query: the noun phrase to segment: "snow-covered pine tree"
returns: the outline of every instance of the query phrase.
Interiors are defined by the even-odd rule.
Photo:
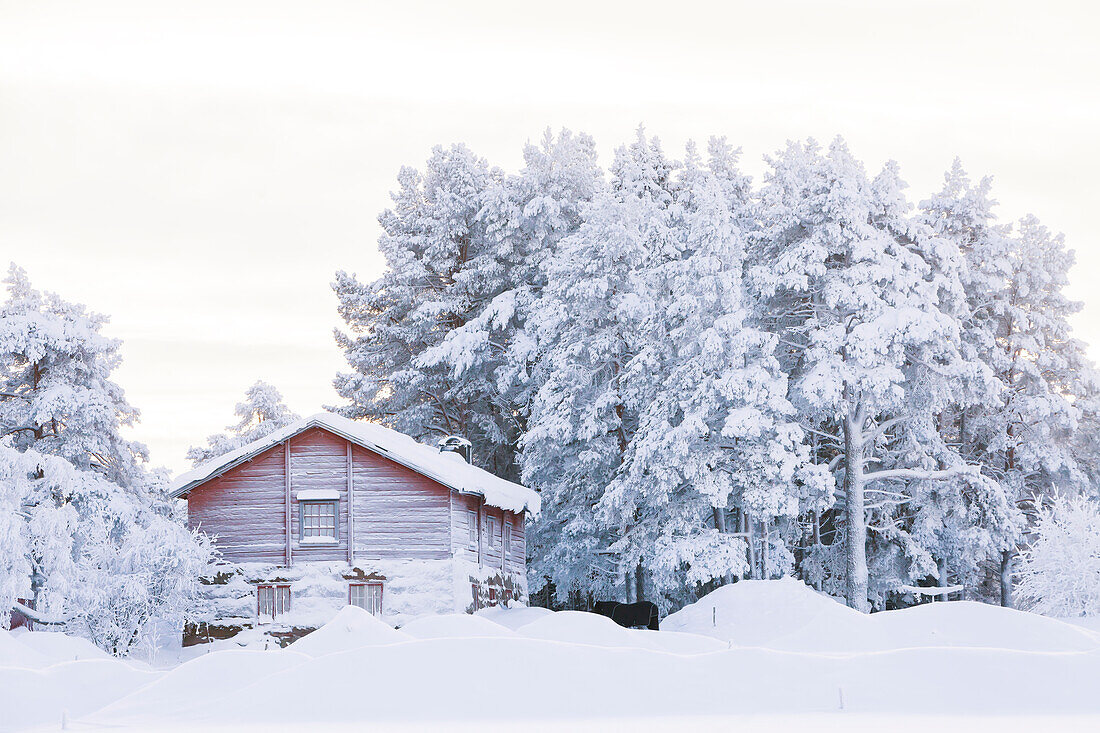
[[[1073,338],[1068,318],[1082,307],[1064,295],[1073,256],[1060,236],[1054,236],[1033,217],[1025,217],[1014,234],[1009,227],[994,225],[989,178],[972,185],[958,160],[945,177],[945,187],[922,205],[924,216],[942,237],[956,240],[965,255],[967,263],[965,284],[968,308],[963,335],[967,347],[990,368],[1001,388],[994,398],[960,412],[957,431],[962,452],[1000,482],[1012,503],[1023,510],[1055,493],[1070,493],[1089,483],[1078,453],[1082,442],[1074,439],[1084,409],[1089,411],[1097,379],[1081,342]],[[998,549],[1000,603],[1012,606],[1012,567],[1020,526],[1001,536]]]
[[[448,370],[451,378],[473,384],[486,394],[486,402],[498,417],[504,437],[497,469],[512,464],[520,436],[524,433],[531,395],[538,388],[530,373],[535,353],[534,339],[526,330],[531,311],[548,279],[546,266],[557,250],[561,240],[576,231],[581,222],[581,209],[605,184],[597,162],[593,139],[563,129],[556,138],[547,130],[539,147],[528,143],[524,151],[525,166],[518,173],[494,184],[486,191],[478,219],[484,229],[487,249],[493,252],[499,269],[498,292],[463,324],[448,332],[441,342],[426,349],[416,360],[424,368]]]
[[[10,435],[11,445],[20,450],[30,449],[62,457],[80,469],[92,470],[123,487],[141,481],[143,462],[148,459],[145,446],[122,438],[121,428],[134,424],[140,414],[127,401],[121,388],[109,377],[120,361],[119,342],[100,333],[107,317],[87,311],[82,305],[67,302],[54,294],[35,291],[25,272],[12,263],[6,280],[8,297],[0,312],[0,435]]]
[[[353,371],[336,376],[336,391],[351,404],[336,409],[347,417],[373,419],[427,442],[446,434],[461,434],[475,443],[475,462],[503,476],[513,475],[511,447],[507,443],[505,421],[511,418],[492,405],[493,386],[486,383],[487,375],[478,371],[456,379],[451,366],[440,361],[429,367],[420,357],[446,340],[448,334],[473,320],[505,290],[503,263],[480,215],[488,191],[502,180],[502,174],[460,144],[447,149],[435,147],[423,174],[407,166],[399,172],[399,190],[392,195],[395,206],[379,215],[383,231],[379,244],[388,269],[378,280],[364,284],[347,272],[338,272],[333,285],[348,332],[336,331],[336,337]]]
[[[792,144],[769,161],[771,167],[761,192],[761,221],[750,279],[759,294],[767,300],[772,326],[784,344],[791,381],[791,398],[807,426],[830,445],[843,479],[846,599],[851,608],[869,609],[868,512],[877,538],[897,527],[896,507],[909,501],[908,483],[965,476],[980,482],[977,471],[944,449],[928,426],[955,396],[959,382],[976,377],[981,365],[968,362],[959,351],[959,324],[948,301],[961,295],[957,258],[932,237],[931,232],[911,219],[895,166],[891,162],[874,181],[868,181],[861,166],[839,138],[824,155],[814,143]]]
[[[227,432],[207,437],[207,446],[195,446],[188,449],[186,456],[195,466],[260,439],[294,422],[301,418],[285,405],[281,394],[273,385],[258,379],[246,392],[245,400],[235,405],[235,415],[239,418],[237,423],[226,427]]]
[[[641,548],[627,546],[617,558],[608,553],[623,528],[610,526],[596,515],[605,491],[618,471],[636,429],[637,409],[660,375],[645,372],[639,355],[654,342],[646,327],[654,308],[646,274],[673,243],[668,224],[669,209],[674,199],[672,174],[676,164],[666,158],[657,140],[648,140],[640,130],[635,142],[616,151],[611,186],[582,208],[584,221],[577,232],[565,238],[547,263],[548,282],[527,323],[538,350],[534,379],[539,386],[532,400],[528,429],[521,442],[524,482],[542,493],[542,519],[533,527],[530,539],[534,560],[529,571],[533,593],[549,580],[562,600],[573,590],[609,597],[623,580],[622,571],[637,564]]]
[[[601,503],[613,522],[629,530],[614,546],[646,558],[657,597],[678,603],[691,600],[698,585],[749,573],[748,548],[740,533],[727,530],[727,513],[752,519],[793,518],[810,506],[831,504],[832,477],[823,468],[815,471],[787,395],[787,380],[775,357],[776,338],[754,326],[755,306],[742,285],[746,234],[752,223],[750,181],[737,170],[737,154],[723,139],[710,142],[708,163],[704,168],[691,145],[676,189],[675,226],[679,242],[676,256],[662,256],[650,271],[650,297],[655,303],[644,329],[651,340],[635,363],[644,362],[644,371],[660,380],[648,389],[652,396],[638,406],[638,426],[627,449],[622,468]]]
[[[146,450],[120,436],[120,429],[138,417],[109,375],[119,361],[119,343],[99,333],[106,319],[53,295],[33,290],[25,273],[13,265],[8,276],[8,299],[0,310],[0,437],[0,502],[16,507],[13,521],[1,525],[3,552],[13,554],[0,565],[0,615],[7,615],[19,598],[32,598],[34,607],[19,606],[20,611],[41,623],[58,623],[116,653],[127,651],[155,618],[177,620],[187,613],[200,569],[209,558],[210,544],[172,520],[169,503],[142,465]],[[132,604],[115,616],[129,629],[122,635],[100,633],[94,626],[111,616],[123,587],[131,600],[144,598],[142,607]],[[157,538],[156,543],[135,545],[137,535]]]

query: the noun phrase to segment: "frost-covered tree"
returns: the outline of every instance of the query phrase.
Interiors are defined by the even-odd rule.
[[[678,239],[676,250],[650,270],[649,298],[656,303],[646,323],[647,346],[633,362],[656,381],[645,390],[649,396],[638,407],[638,424],[619,472],[607,491],[602,506],[621,524],[631,529],[618,543],[648,558],[654,589],[668,597],[685,601],[684,591],[709,582],[749,573],[749,553],[742,533],[727,531],[727,514],[750,518],[745,528],[776,517],[795,517],[808,507],[831,504],[832,476],[810,466],[810,452],[787,396],[787,380],[775,356],[776,338],[755,326],[755,305],[742,285],[746,236],[752,221],[749,180],[737,170],[737,154],[722,140],[711,140],[706,168],[690,146],[684,170],[677,183],[673,225]]]
[[[285,405],[281,393],[273,386],[259,379],[246,392],[245,400],[236,405],[235,412],[239,422],[227,427],[225,433],[208,436],[206,446],[193,446],[187,452],[186,457],[197,465],[260,439],[298,420],[300,416],[293,412]]]
[[[673,199],[673,164],[664,154],[656,140],[647,140],[640,131],[637,141],[616,151],[611,184],[582,209],[584,221],[576,233],[564,239],[547,264],[548,281],[527,325],[539,351],[534,376],[539,389],[532,399],[528,428],[521,442],[524,482],[542,492],[543,517],[532,529],[533,564],[530,572],[534,589],[551,580],[561,596],[574,589],[609,595],[622,581],[621,568],[633,568],[642,555],[640,546],[616,547],[617,561],[610,548],[628,527],[610,525],[596,515],[606,489],[618,472],[636,429],[637,411],[658,375],[645,372],[639,355],[652,341],[645,328],[653,309],[646,273],[671,245],[667,214]]]
[[[198,579],[213,555],[209,540],[184,528],[144,494],[124,490],[95,472],[75,469],[68,461],[32,450],[20,451],[0,444],[0,503],[10,510],[0,522],[0,541],[3,551],[0,567],[0,616],[6,617],[12,607],[41,623],[85,636],[112,654],[126,654],[158,621],[179,624],[194,610],[198,595]],[[23,605],[18,599],[34,598],[32,606]]]
[[[489,187],[477,218],[483,227],[487,250],[495,253],[495,292],[466,322],[448,332],[441,342],[426,349],[416,360],[424,369],[446,368],[451,378],[475,385],[486,395],[482,403],[496,414],[503,436],[496,469],[511,465],[519,438],[525,430],[531,395],[538,385],[531,375],[536,343],[528,328],[528,321],[548,278],[547,265],[557,251],[562,239],[576,231],[581,221],[581,208],[604,186],[592,138],[563,130],[556,138],[547,130],[539,147],[528,143],[524,151],[525,168]]]
[[[1064,295],[1073,258],[1060,236],[1054,237],[1033,216],[1022,219],[1016,232],[995,223],[989,178],[972,185],[958,160],[945,177],[945,187],[922,205],[924,215],[940,236],[955,241],[965,254],[967,266],[964,277],[967,308],[963,337],[966,347],[990,368],[1000,388],[995,398],[960,411],[956,431],[962,452],[1002,484],[1011,501],[1025,508],[1038,498],[1088,484],[1078,454],[1081,443],[1073,439],[1085,408],[1096,380],[1082,344],[1073,338],[1068,318],[1082,307]],[[999,544],[1000,602],[1012,606],[1012,566],[1019,531],[1006,535]]]
[[[962,296],[958,256],[910,216],[895,165],[890,164],[872,181],[841,140],[837,140],[825,154],[814,143],[790,145],[773,159],[761,193],[761,222],[751,281],[766,300],[774,329],[788,350],[792,401],[807,423],[834,450],[833,464],[841,471],[844,506],[845,594],[850,607],[865,610],[869,608],[868,514],[875,543],[906,539],[896,510],[913,499],[906,489],[912,484],[965,476],[984,483],[976,471],[939,443],[934,418],[957,398],[961,382],[979,377],[981,365],[966,360],[959,348],[959,326],[951,301]],[[919,557],[907,559],[906,576],[925,572]]]
[[[407,166],[399,172],[399,190],[392,194],[394,205],[378,217],[384,231],[378,243],[388,268],[382,277],[366,285],[347,272],[338,272],[333,285],[348,332],[337,331],[336,336],[353,371],[336,376],[335,389],[350,404],[338,410],[350,418],[371,418],[425,441],[447,434],[461,434],[475,443],[475,462],[505,476],[512,472],[505,422],[512,417],[490,403],[494,391],[484,372],[468,373],[457,379],[450,364],[421,358],[444,341],[450,333],[472,321],[505,290],[503,262],[480,217],[488,191],[500,181],[503,174],[460,144],[447,149],[435,147],[423,174]]]
[[[1083,495],[1072,497],[1056,495],[1049,503],[1038,507],[1033,540],[1019,553],[1018,588],[1023,599],[1033,610],[1046,615],[1064,617],[1100,616],[1100,506],[1094,497]]]
[[[0,615],[6,616],[13,607],[37,621],[57,624],[88,637],[115,653],[124,653],[154,618],[173,620],[186,612],[199,569],[209,559],[209,544],[174,521],[166,497],[141,465],[145,448],[121,438],[120,429],[138,417],[109,375],[118,362],[118,343],[99,333],[106,319],[52,294],[42,294],[32,288],[24,272],[13,266],[8,277],[8,299],[0,310],[0,492],[0,503],[12,511],[0,525],[0,545],[5,559],[0,564]],[[121,614],[129,632],[119,636],[96,631],[123,594],[132,599],[145,596],[143,610],[132,604]],[[32,599],[32,607],[20,604],[16,599]]]
[[[83,305],[66,302],[55,294],[36,291],[23,270],[12,264],[5,282],[9,296],[0,310],[0,435],[10,436],[11,445],[20,450],[30,449],[64,458],[78,468],[94,471],[125,487],[141,480],[143,462],[148,459],[146,447],[122,438],[121,429],[136,422],[139,412],[128,403],[121,388],[109,377],[120,361],[120,343],[101,334],[107,317],[87,311]]]

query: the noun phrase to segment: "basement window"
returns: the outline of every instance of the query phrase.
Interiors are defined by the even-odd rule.
[[[290,585],[257,585],[257,611],[260,618],[274,619],[289,612],[290,608]]]
[[[368,583],[353,583],[349,585],[349,604],[363,609],[376,616],[381,616],[383,584],[379,582],[370,582]]]
[[[330,544],[337,542],[337,501],[303,501],[299,500],[299,515],[300,543],[305,544]]]

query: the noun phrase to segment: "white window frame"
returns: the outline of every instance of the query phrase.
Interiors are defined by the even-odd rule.
[[[334,544],[339,542],[339,504],[338,500],[325,499],[327,500],[299,500],[299,543],[308,545],[313,544]],[[328,506],[332,507],[332,526],[328,527],[324,520],[329,519],[329,514],[320,510]],[[323,532],[331,528],[331,534]],[[311,526],[307,528],[307,518]]]
[[[477,512],[474,510],[467,510],[468,532],[468,544],[474,547],[477,547],[478,527]]]

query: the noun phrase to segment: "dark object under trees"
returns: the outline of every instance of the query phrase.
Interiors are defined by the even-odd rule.
[[[647,601],[632,603],[621,603],[614,601],[597,601],[593,607],[592,612],[608,617],[616,623],[627,628],[643,627],[653,630],[659,630],[659,612],[655,603]]]

